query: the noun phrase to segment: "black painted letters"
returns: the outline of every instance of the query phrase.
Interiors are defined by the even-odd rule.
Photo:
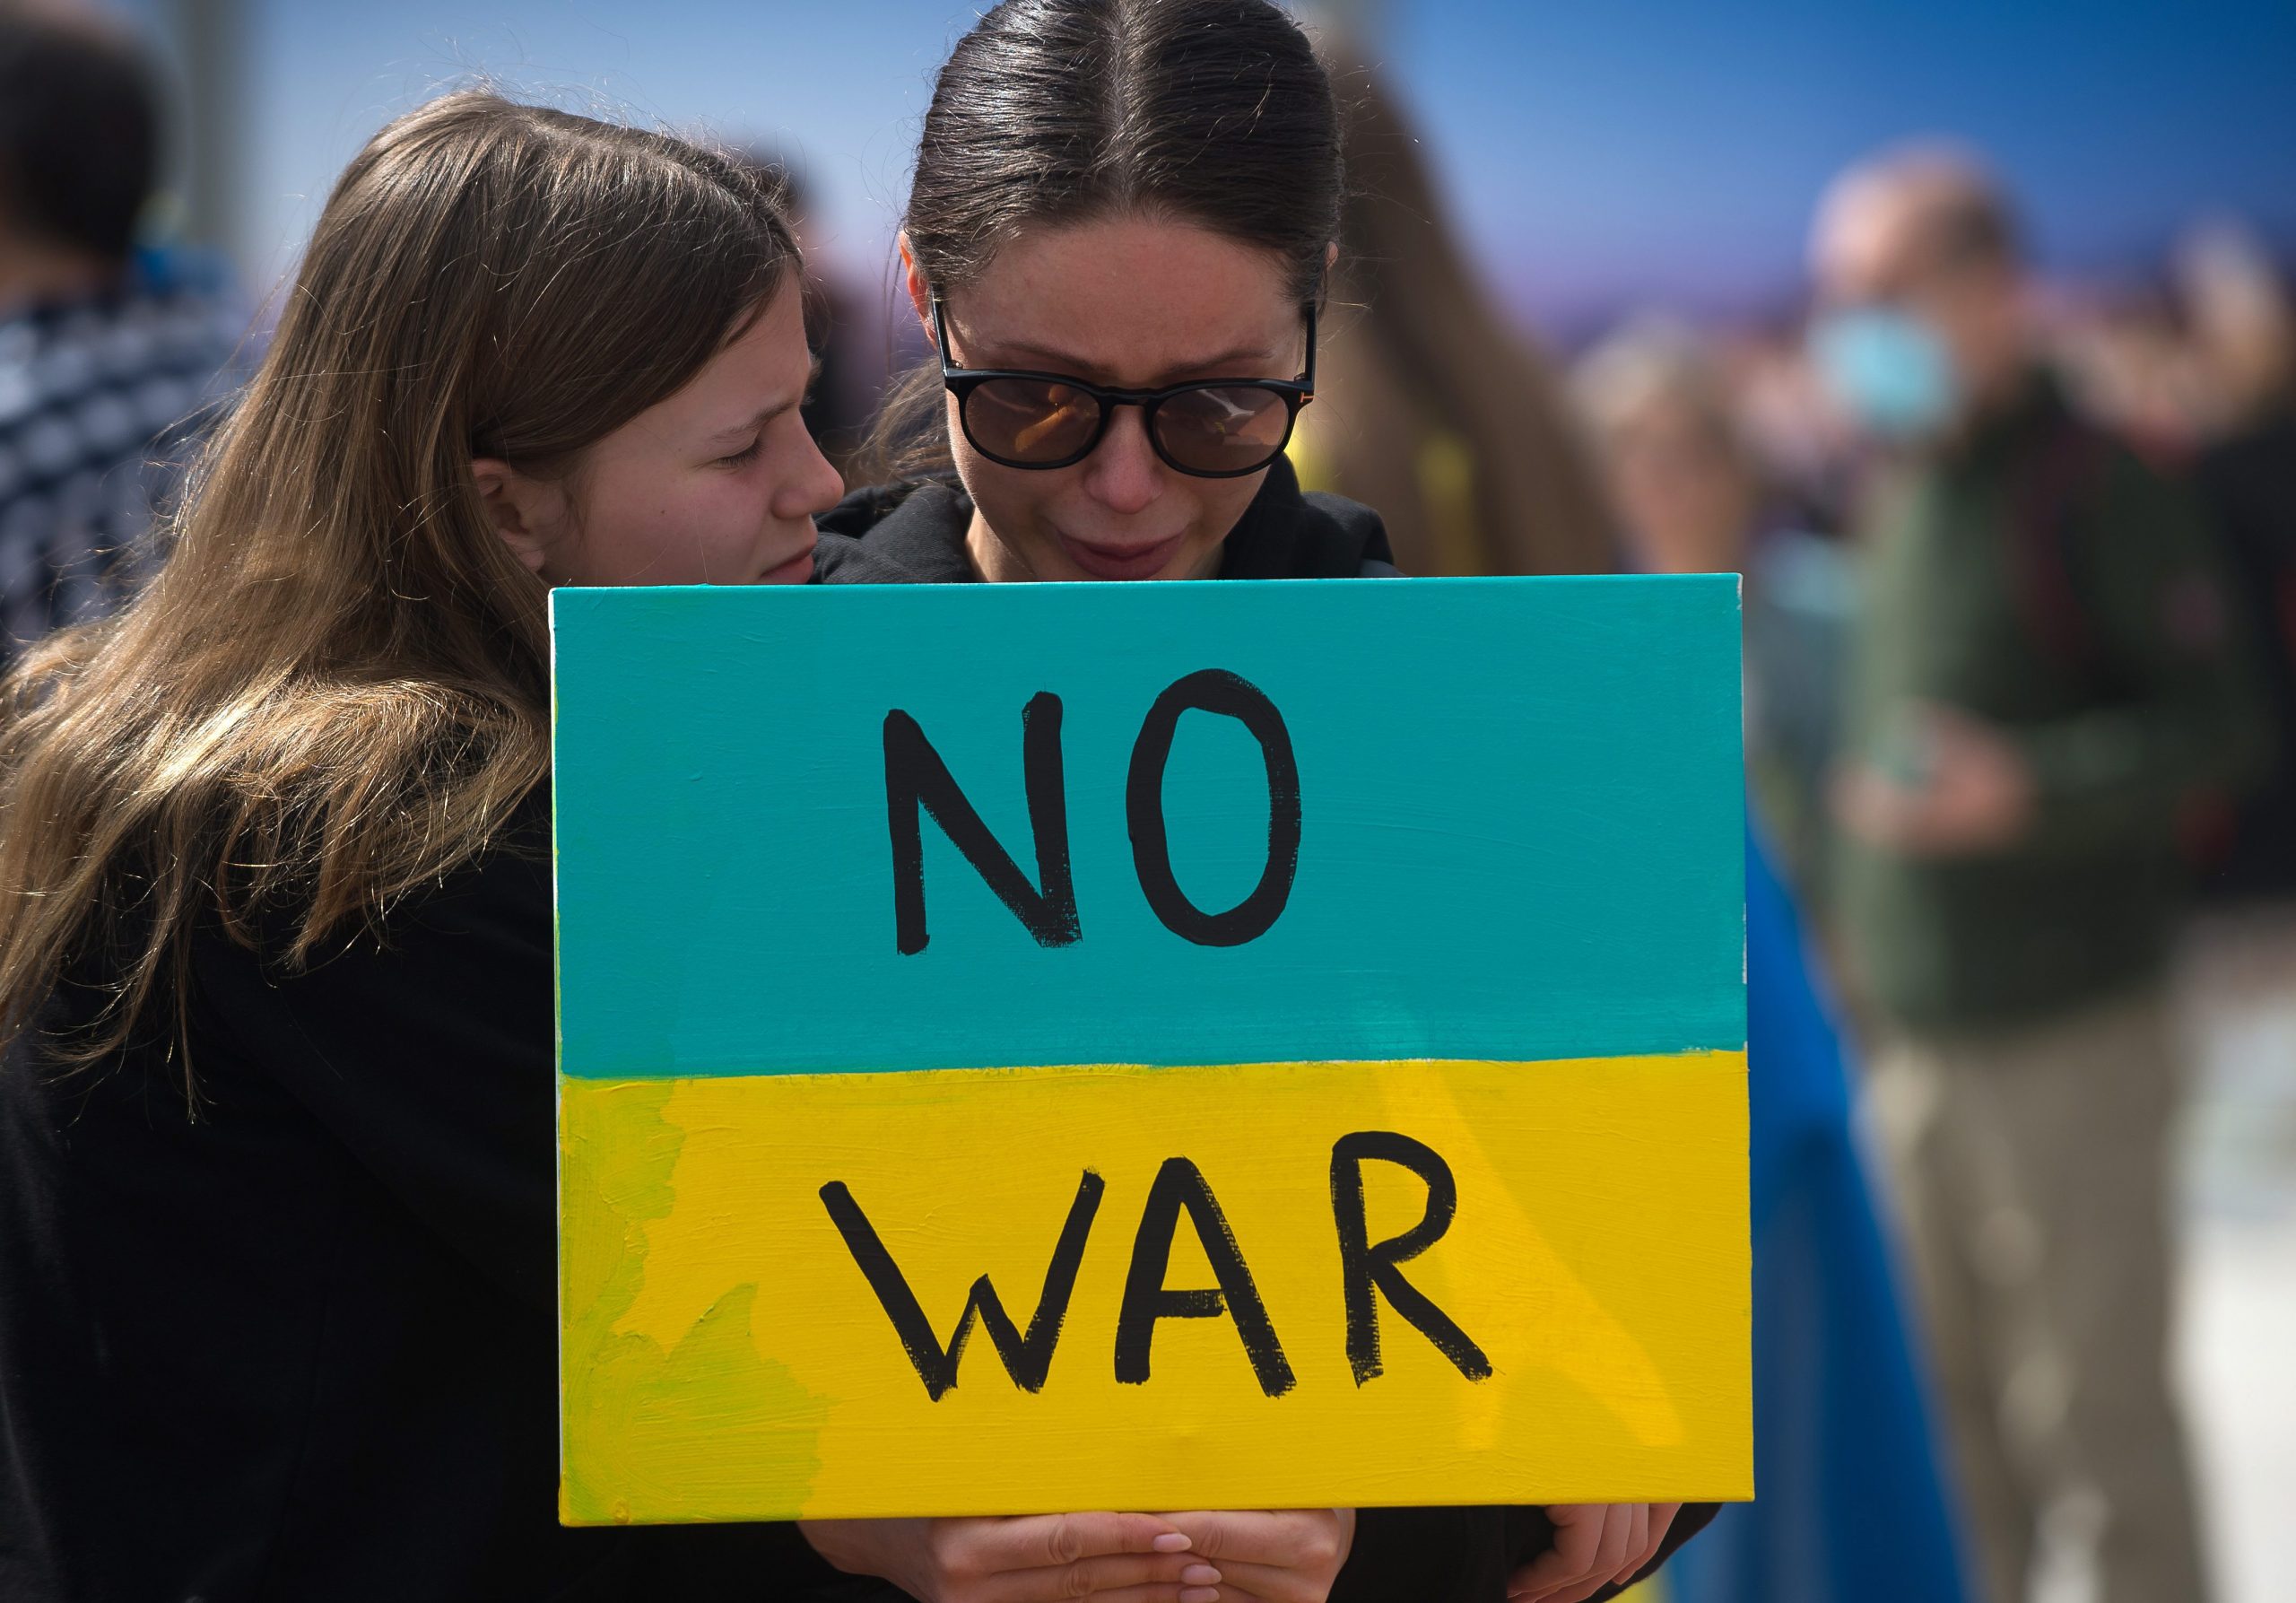
[[[1341,1250],[1348,1356],[1358,1386],[1383,1372],[1375,1289],[1470,1381],[1487,1380],[1493,1371],[1486,1355],[1458,1325],[1406,1280],[1397,1266],[1426,1250],[1448,1231],[1457,1210],[1457,1182],[1448,1164],[1431,1146],[1390,1131],[1361,1131],[1343,1137],[1334,1146],[1330,1172],[1331,1199]],[[1369,1242],[1361,1164],[1367,1159],[1393,1163],[1411,1170],[1428,1185],[1428,1206],[1420,1222],[1402,1234],[1377,1243]]]
[[[1073,944],[1081,937],[1080,916],[1071,871],[1060,732],[1062,708],[1058,697],[1041,692],[1023,710],[1023,761],[1025,787],[1040,885],[1031,885],[980,818],[913,717],[899,709],[887,713],[883,727],[886,793],[892,853],[898,951],[906,955],[922,952],[928,942],[919,807],[929,812],[996,894],[1018,917],[1040,945],[1052,948]]]
[[[1345,1350],[1358,1387],[1383,1373],[1377,1300],[1381,1295],[1471,1382],[1490,1379],[1493,1368],[1481,1346],[1403,1276],[1399,1266],[1424,1252],[1447,1233],[1457,1213],[1457,1188],[1449,1166],[1432,1148],[1397,1132],[1351,1132],[1334,1144],[1330,1163],[1330,1198],[1343,1268]],[[1292,1392],[1297,1381],[1236,1236],[1199,1167],[1184,1156],[1164,1160],[1148,1190],[1127,1268],[1115,1334],[1114,1376],[1121,1384],[1148,1383],[1156,1326],[1163,1319],[1231,1319],[1259,1388],[1271,1398]],[[977,1314],[1014,1383],[1033,1395],[1045,1385],[1105,1186],[1100,1173],[1087,1168],[1082,1176],[1025,1334],[1015,1326],[986,1274],[974,1281],[948,1343],[943,1346],[901,1270],[843,1181],[828,1182],[818,1194],[932,1400],[938,1401],[957,1381],[961,1354]],[[1377,1242],[1368,1240],[1362,1164],[1370,1160],[1407,1168],[1428,1186],[1428,1205],[1420,1221],[1402,1234]],[[1170,1252],[1183,1213],[1199,1240],[1218,1284],[1213,1288],[1167,1289]]]
[[[838,1230],[887,1315],[930,1398],[935,1402],[956,1384],[960,1361],[976,1311],[1012,1379],[1024,1390],[1035,1394],[1044,1385],[1105,1184],[1100,1175],[1087,1169],[1083,1173],[1049,1264],[1039,1299],[1025,1336],[1013,1324],[987,1274],[975,1280],[946,1348],[943,1348],[906,1278],[847,1187],[839,1180],[823,1185],[819,1193]]]
[[[1291,1390],[1296,1381],[1230,1225],[1198,1167],[1183,1156],[1165,1160],[1153,1181],[1135,1239],[1123,1298],[1115,1342],[1115,1377],[1119,1382],[1144,1383],[1150,1379],[1151,1349],[1157,1320],[1231,1316],[1264,1394],[1274,1398]],[[1185,1209],[1213,1269],[1218,1289],[1166,1290],[1163,1285],[1178,1215]]]
[[[1153,910],[1170,930],[1197,945],[1214,946],[1242,945],[1267,931],[1283,913],[1296,877],[1302,822],[1299,771],[1288,729],[1274,703],[1254,685],[1231,672],[1206,669],[1188,675],[1167,689],[1152,705],[1135,745],[1126,785],[1127,820],[1139,883]],[[1165,770],[1180,716],[1190,708],[1231,717],[1241,722],[1260,744],[1266,772],[1269,814],[1266,860],[1257,884],[1241,903],[1221,913],[1206,913],[1194,905],[1178,887],[1170,861],[1162,794]]]
[[[1126,788],[1126,821],[1137,878],[1150,907],[1167,928],[1192,943],[1214,947],[1241,945],[1268,932],[1285,910],[1297,874],[1302,829],[1300,773],[1294,747],[1281,713],[1263,692],[1233,673],[1207,668],[1187,675],[1167,688],[1152,705],[1133,746]],[[1061,737],[1062,702],[1042,691],[1023,710],[1023,771],[1039,876],[1033,885],[984,823],[915,719],[898,708],[886,713],[883,734],[898,951],[906,956],[923,953],[928,943],[920,810],[930,814],[993,892],[1045,948],[1071,946],[1083,936],[1071,867]],[[1172,865],[1163,801],[1164,778],[1180,716],[1191,709],[1234,718],[1258,741],[1265,768],[1268,815],[1265,864],[1253,891],[1233,908],[1209,913],[1196,906],[1179,887]]]

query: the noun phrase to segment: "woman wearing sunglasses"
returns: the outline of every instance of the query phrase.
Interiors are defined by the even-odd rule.
[[[1296,27],[1272,6],[1235,1],[1025,0],[996,7],[957,47],[942,72],[924,133],[901,248],[911,301],[938,353],[890,405],[865,466],[888,483],[854,496],[825,525],[819,570],[831,582],[1319,577],[1393,572],[1377,515],[1332,496],[1303,496],[1283,452],[1300,408],[1312,400],[1316,318],[1337,219],[1341,167],[1329,85]]]
[[[909,298],[936,354],[894,397],[872,452],[878,486],[852,495],[823,522],[816,573],[830,583],[1352,577],[1395,573],[1378,515],[1337,497],[1303,494],[1283,451],[1314,389],[1316,328],[1344,191],[1331,84],[1297,27],[1268,0],[1004,0],[959,43],[940,74],[923,131],[901,248]],[[1213,1531],[1187,1513],[1169,1513],[1217,1581],[1189,1586],[1184,1599],[1570,1603],[1610,1596],[1711,1515],[1666,1505],[1579,1505],[1556,1509],[1319,1510],[1239,1517]],[[987,1520],[809,1527],[814,1545],[842,1567],[891,1577],[919,1597],[952,1596],[934,1551],[978,1539]]]

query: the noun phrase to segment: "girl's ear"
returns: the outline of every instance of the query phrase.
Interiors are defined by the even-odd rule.
[[[903,268],[906,287],[914,311],[925,332],[928,344],[933,343],[934,328],[931,304],[931,288],[915,259],[906,231],[898,235],[897,244]]]
[[[568,522],[564,492],[558,485],[526,475],[498,458],[474,458],[472,469],[487,519],[520,562],[538,576],[547,577],[545,571],[562,540]]]

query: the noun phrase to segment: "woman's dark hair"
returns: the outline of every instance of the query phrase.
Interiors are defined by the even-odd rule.
[[[904,228],[918,267],[938,293],[971,283],[1005,244],[1028,231],[1126,214],[1147,214],[1199,226],[1274,257],[1303,308],[1321,300],[1327,252],[1339,232],[1344,183],[1339,120],[1329,78],[1298,25],[1271,0],[1001,0],[958,43],[939,73],[921,136]],[[887,405],[866,457],[864,480],[948,468],[937,368],[926,368],[901,384]]]

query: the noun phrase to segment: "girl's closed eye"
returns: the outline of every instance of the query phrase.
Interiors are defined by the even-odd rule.
[[[754,460],[761,449],[762,431],[751,439],[747,445],[738,450],[718,458],[716,465],[729,467],[738,467]]]

